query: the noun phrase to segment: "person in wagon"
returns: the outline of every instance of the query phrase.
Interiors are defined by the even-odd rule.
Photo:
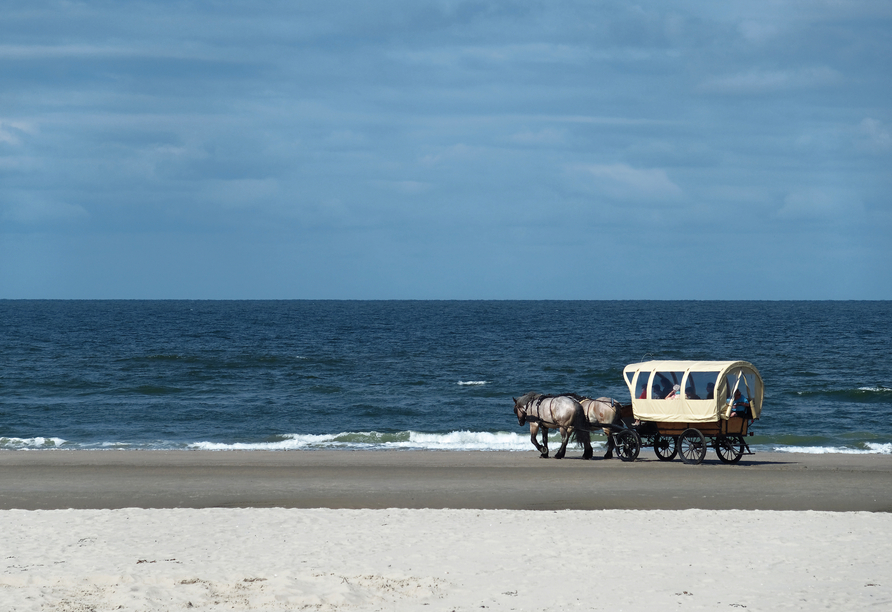
[[[741,393],[740,389],[736,389],[734,394],[733,403],[731,399],[726,400],[731,404],[731,412],[729,417],[737,417],[746,418],[749,412],[750,406],[750,399]]]
[[[670,392],[666,395],[664,399],[675,399],[680,397],[680,384],[675,384]]]

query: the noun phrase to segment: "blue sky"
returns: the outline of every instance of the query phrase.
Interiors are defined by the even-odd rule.
[[[884,1],[604,2],[468,2],[409,0],[370,2],[5,2],[0,7],[0,298],[697,299],[892,299],[892,3]]]

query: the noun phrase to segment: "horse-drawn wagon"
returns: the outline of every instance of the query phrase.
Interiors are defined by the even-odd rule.
[[[744,454],[752,454],[745,440],[750,424],[761,415],[764,391],[761,376],[753,365],[744,361],[650,361],[628,365],[624,369],[624,377],[630,391],[632,410],[635,421],[634,428],[642,438],[642,446],[651,446],[660,460],[672,460],[678,453],[684,463],[697,464],[702,462],[709,447],[713,447],[722,463],[737,463]]]

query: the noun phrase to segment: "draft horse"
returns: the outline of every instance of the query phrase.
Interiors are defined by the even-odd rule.
[[[561,437],[561,447],[553,458],[562,459],[565,455],[567,445],[572,437],[584,447],[583,459],[590,459],[593,454],[586,416],[582,405],[570,395],[546,395],[530,392],[518,398],[514,398],[514,411],[520,426],[530,423],[530,437],[533,444],[539,451],[542,458],[547,458],[549,454],[547,437],[549,429],[559,429]],[[537,433],[542,430],[542,445],[537,440]]]
[[[624,418],[631,418],[631,413],[623,415],[623,405],[611,398],[601,397],[594,399],[576,396],[576,398],[582,406],[589,425],[621,425]],[[613,457],[613,451],[616,446],[610,427],[601,427],[607,438],[607,448],[604,458],[609,459]]]

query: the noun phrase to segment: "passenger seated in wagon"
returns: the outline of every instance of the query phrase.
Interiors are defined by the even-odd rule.
[[[737,389],[734,394],[733,403],[731,399],[725,400],[732,406],[729,418],[738,417],[743,418],[747,418],[750,410],[750,402],[749,398],[742,395],[741,391]]]

